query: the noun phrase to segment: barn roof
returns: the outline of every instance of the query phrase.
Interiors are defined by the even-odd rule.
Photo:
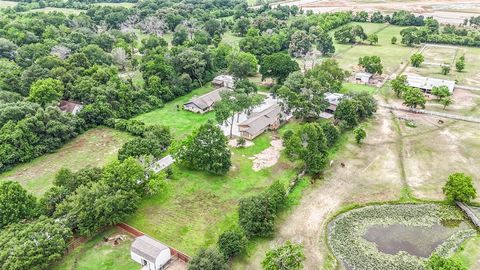
[[[161,252],[170,248],[165,245],[161,243],[156,240],[145,235],[143,236],[137,237],[134,241],[131,246],[131,252],[136,254],[145,259],[151,262],[155,262],[157,257],[159,256]]]
[[[221,100],[221,96],[220,93],[224,91],[231,91],[230,89],[223,87],[218,89],[217,89],[207,93],[201,96],[193,98],[188,102],[183,105],[187,105],[192,104],[203,110],[208,108],[212,106],[217,102]]]
[[[434,86],[435,87],[445,86],[448,87],[450,93],[454,92],[455,85],[455,81],[446,80],[435,78],[419,76],[408,75],[407,78],[407,84],[412,87],[429,90],[432,90]]]

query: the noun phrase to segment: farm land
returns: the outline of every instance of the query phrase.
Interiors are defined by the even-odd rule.
[[[479,177],[480,130],[477,124],[444,119],[441,125],[436,117],[395,112],[380,107],[375,117],[363,125],[368,135],[363,145],[359,148],[352,135],[345,135],[331,156],[333,163],[324,173],[321,179],[311,183],[303,181],[291,195],[287,211],[281,213],[274,238],[258,239],[250,243],[246,253],[233,262],[233,269],[258,269],[267,250],[288,240],[304,243],[306,258],[305,269],[334,269],[338,263],[333,258],[325,239],[327,223],[334,214],[351,206],[383,201],[442,200],[441,188],[450,173],[460,171]],[[237,218],[236,209],[239,199],[259,192],[275,180],[287,183],[299,169],[282,154],[276,165],[256,172],[252,169],[253,157],[269,147],[271,142],[287,130],[299,128],[296,121],[283,126],[278,132],[268,132],[255,139],[252,147],[232,149],[232,169],[226,176],[214,176],[173,166],[173,177],[161,194],[144,199],[137,212],[125,222],[168,244],[193,256],[201,247],[214,246],[219,234],[235,225]],[[394,35],[400,40],[401,27],[380,24],[356,23],[361,25],[367,34],[376,33],[380,39],[377,45],[352,45],[335,44],[336,52],[333,57],[345,69],[351,72],[357,71],[358,57],[375,54],[381,57],[386,76],[403,73],[457,80],[458,84],[477,87],[480,82],[480,49],[463,47],[453,49],[428,46],[422,51],[426,61],[419,69],[407,66],[409,56],[423,48],[412,48],[389,42]],[[57,151],[16,167],[0,175],[1,179],[17,181],[38,197],[50,187],[53,178],[60,168],[67,167],[75,171],[87,166],[100,166],[116,158],[117,150],[132,136],[104,127],[87,131]],[[131,269],[138,266],[128,256],[131,237],[115,248],[103,243],[102,239],[119,233],[114,228],[98,235],[68,255],[53,269]],[[178,98],[159,109],[134,117],[148,125],[157,124],[169,126],[176,139],[184,138],[206,121],[214,119],[214,113],[195,114],[181,110],[181,105],[193,97],[213,90],[212,85],[208,84],[185,96]],[[480,92],[459,89],[453,94],[454,103],[445,110],[449,113],[477,117],[480,113]],[[480,268],[480,238],[477,236],[466,241],[454,255],[473,269]],[[343,91],[368,91],[375,94],[380,103],[400,105],[401,101],[395,97],[388,84],[381,89],[353,83],[345,83]],[[447,62],[452,63],[460,55],[465,55],[467,66],[464,72],[452,71],[448,76],[441,75],[439,64]],[[222,41],[236,47],[240,39],[228,32]],[[441,105],[432,100],[427,103],[427,110],[444,111]],[[33,11],[59,11],[76,14],[79,10],[47,8]],[[411,127],[398,117],[414,120],[416,127]],[[386,4],[364,0],[358,4]],[[476,177],[475,187],[480,191],[480,179]],[[130,3],[106,4],[130,7]],[[0,6],[9,5],[9,1],[0,1]],[[415,1],[403,3],[411,7]],[[313,8],[316,3],[308,3]],[[340,166],[343,161],[347,167]]]

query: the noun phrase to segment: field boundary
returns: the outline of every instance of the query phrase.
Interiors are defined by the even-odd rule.
[[[405,108],[389,105],[379,104],[379,106],[385,108],[393,110],[401,111],[419,114],[423,114],[447,118],[469,122],[476,123],[480,124],[480,119],[476,118],[457,115],[438,112],[426,110],[417,109],[409,108]]]
[[[118,228],[127,232],[135,237],[146,235],[146,234],[134,227],[128,224],[124,223],[120,223],[116,225]],[[174,256],[186,263],[188,263],[191,259],[192,258],[188,255],[172,247],[168,246],[171,252],[172,256]],[[150,236],[148,236],[154,239],[156,239]]]
[[[468,205],[462,202],[457,201],[456,204],[467,216],[472,222],[476,227],[478,229],[480,229],[480,221],[476,214],[473,211]]]

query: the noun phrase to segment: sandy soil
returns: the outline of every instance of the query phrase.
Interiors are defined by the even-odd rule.
[[[252,169],[255,171],[259,171],[266,168],[274,166],[278,161],[280,157],[281,151],[284,147],[283,148],[283,143],[281,139],[276,139],[271,141],[271,146],[264,150],[260,153],[251,158],[253,161]]]
[[[312,10],[317,13],[341,11],[360,11],[362,10],[370,12],[378,10],[385,12],[392,12],[396,10],[408,10],[412,12],[426,16],[432,16],[443,23],[458,24],[462,23],[464,19],[472,16],[472,14],[469,10],[480,8],[480,3],[476,2],[470,2],[463,0],[442,0],[438,1],[432,0],[408,1],[398,1],[350,0],[336,1],[330,0],[300,0],[296,1],[288,1],[283,4],[288,5],[296,5],[305,10]]]

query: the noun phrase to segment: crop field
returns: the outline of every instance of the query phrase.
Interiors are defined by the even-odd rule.
[[[362,26],[367,34],[377,33],[379,40],[378,44],[374,45],[363,44],[357,45],[348,45],[335,43],[336,51],[334,57],[339,63],[341,67],[353,73],[359,70],[357,65],[359,57],[376,55],[381,58],[384,68],[383,73],[387,75],[393,73],[399,69],[401,65],[407,62],[411,54],[418,50],[415,48],[407,47],[399,43],[401,39],[400,31],[404,28],[390,25],[367,23],[361,23],[360,25]],[[397,44],[391,44],[391,40],[393,36],[397,37]]]
[[[100,127],[85,132],[65,145],[56,152],[39,157],[27,163],[16,166],[11,170],[0,175],[0,180],[12,180],[17,181],[29,191],[38,196],[43,194],[51,186],[57,172],[64,167],[74,171],[81,169],[88,166],[102,166],[108,162],[117,158],[117,152],[120,147],[132,137],[128,134],[108,128]]]
[[[119,270],[129,270],[139,268],[139,265],[130,258],[130,248],[133,238],[125,233],[114,228],[113,228],[99,234],[87,242],[82,244],[66,256],[59,263],[52,267],[52,270],[108,270],[112,269]],[[127,239],[120,241],[118,246],[113,246],[111,242],[104,242],[103,237],[113,237],[118,235],[124,235]]]
[[[233,149],[232,161],[233,165],[229,173],[224,176],[216,176],[203,172],[193,171],[180,167],[174,167],[173,179],[168,182],[167,187],[161,194],[145,199],[136,213],[125,222],[169,245],[187,253],[193,255],[202,247],[215,244],[219,234],[235,225],[237,218],[236,209],[240,198],[258,193],[274,181],[279,180],[286,184],[296,173],[295,166],[283,157],[272,167],[255,172],[252,168],[252,157],[270,146],[270,142],[275,133],[269,132],[262,135],[254,140],[255,145],[245,148]],[[291,124],[287,124],[282,130],[287,129]]]
[[[183,110],[183,104],[189,101],[192,97],[201,95],[213,90],[213,88],[209,83],[203,87],[194,90],[190,93],[184,96],[178,98],[173,101],[168,103],[162,108],[138,116],[134,119],[144,122],[148,125],[158,124],[170,127],[172,134],[175,134],[176,138],[181,138],[187,136],[194,130],[207,121],[214,118],[215,116],[213,112],[209,112],[204,114],[199,114],[189,111]]]

